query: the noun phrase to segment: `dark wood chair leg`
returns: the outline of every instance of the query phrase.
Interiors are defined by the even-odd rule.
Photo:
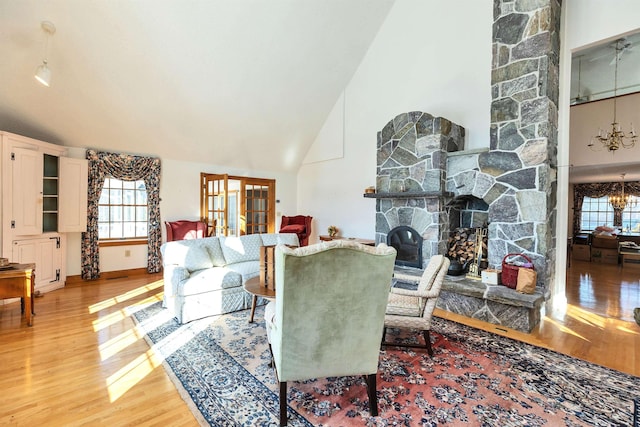
[[[433,350],[431,344],[430,336],[430,332],[429,330],[425,330],[424,329],[423,334],[425,341],[425,345],[429,356],[433,356]]]
[[[280,394],[279,398],[280,408],[280,426],[287,426],[287,382],[280,382]]]
[[[367,385],[367,389],[369,401],[370,411],[371,416],[378,416],[378,411],[376,387],[376,374],[370,374],[365,377],[365,381]]]

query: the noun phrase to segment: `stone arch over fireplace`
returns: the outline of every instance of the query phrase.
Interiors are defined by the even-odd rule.
[[[371,196],[376,198],[376,242],[386,242],[389,231],[400,226],[407,226],[416,230],[422,238],[422,251],[423,259],[429,259],[432,255],[445,253],[447,246],[449,219],[445,209],[446,167],[448,153],[464,149],[464,128],[448,120],[425,112],[415,111],[401,114],[390,120],[378,134],[377,147],[376,193]]]

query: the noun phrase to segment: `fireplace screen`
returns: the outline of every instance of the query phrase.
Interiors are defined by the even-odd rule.
[[[397,250],[396,265],[409,267],[422,268],[422,249],[423,239],[416,230],[407,226],[400,226],[391,230],[387,236],[387,245],[394,247]]]

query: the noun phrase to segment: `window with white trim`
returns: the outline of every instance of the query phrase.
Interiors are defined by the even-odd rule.
[[[634,203],[630,203],[632,204],[628,204],[622,212],[622,233],[640,233],[640,206]]]
[[[606,196],[598,198],[593,198],[585,196],[583,201],[581,215],[581,232],[592,232],[596,227],[604,225],[611,227],[613,227],[614,217],[614,211]]]
[[[99,201],[98,234],[100,240],[107,240],[148,239],[148,217],[147,194],[144,180],[125,181],[109,177],[105,181]]]

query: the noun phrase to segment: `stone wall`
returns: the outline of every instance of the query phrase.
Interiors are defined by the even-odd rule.
[[[488,198],[489,208],[489,264],[499,266],[505,253],[524,252],[532,259],[538,272],[538,286],[547,292],[555,273],[555,242],[554,235],[556,215],[557,125],[560,14],[561,9],[560,0],[494,0],[491,122],[490,151],[478,156],[478,178],[492,183]]]

